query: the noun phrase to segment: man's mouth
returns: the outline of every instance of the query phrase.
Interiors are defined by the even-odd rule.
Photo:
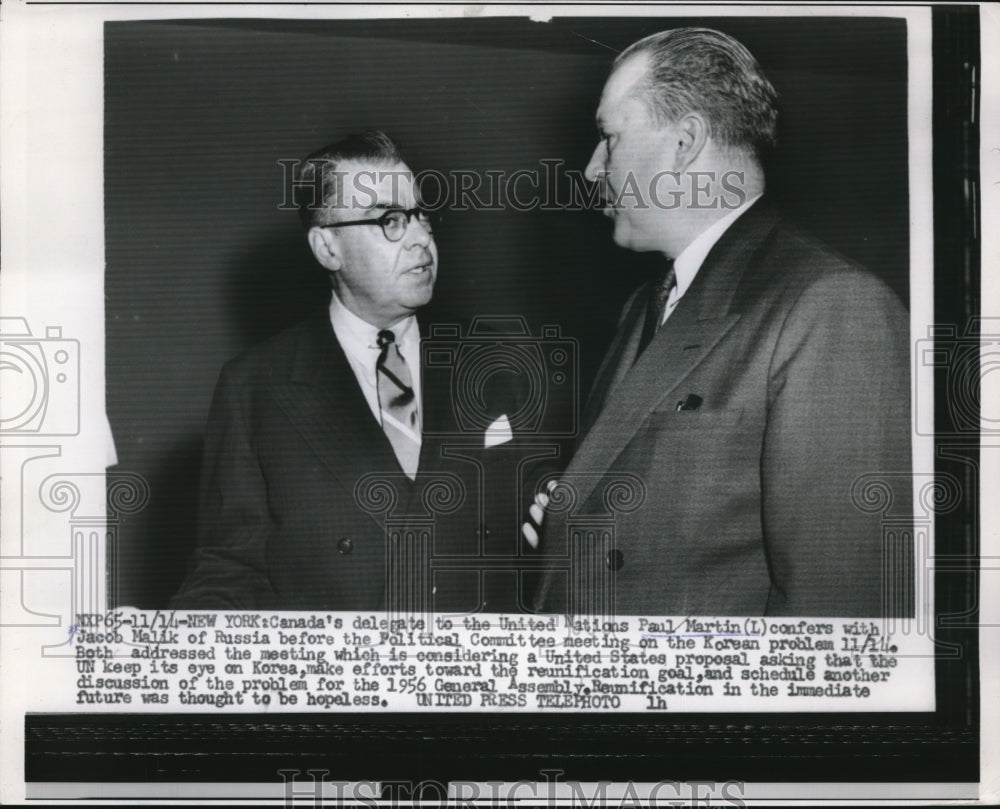
[[[609,187],[605,186],[600,196],[601,209],[603,214],[607,216],[613,216],[615,212],[614,198]]]

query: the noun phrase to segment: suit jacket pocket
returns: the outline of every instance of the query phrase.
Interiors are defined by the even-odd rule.
[[[704,410],[676,410],[676,405],[673,407],[653,410],[650,417],[650,426],[659,431],[668,431],[713,430],[728,429],[739,425],[744,416],[744,409]]]

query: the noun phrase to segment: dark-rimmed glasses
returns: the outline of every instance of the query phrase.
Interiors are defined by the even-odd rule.
[[[413,217],[429,232],[433,232],[432,213],[424,209],[419,207],[406,210],[402,209],[390,209],[377,218],[355,220],[323,225],[324,228],[336,228],[360,225],[379,225],[386,239],[392,242],[400,241],[405,234],[410,221]]]

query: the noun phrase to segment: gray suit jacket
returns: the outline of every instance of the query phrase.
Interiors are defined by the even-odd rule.
[[[588,408],[591,423],[564,475],[567,486],[549,510],[541,549],[550,562],[534,604],[540,611],[669,615],[769,615],[866,616],[909,611],[912,590],[909,539],[886,527],[886,510],[871,508],[872,475],[890,484],[893,515],[910,515],[910,396],[907,316],[896,296],[877,278],[784,223],[762,199],[738,219],[712,249],[687,293],[638,361],[634,361],[649,288],[640,288],[626,306],[619,331],[599,372]],[[698,409],[677,409],[691,394],[701,399]]]

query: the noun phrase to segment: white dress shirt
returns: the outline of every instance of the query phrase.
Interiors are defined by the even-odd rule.
[[[335,335],[345,354],[374,417],[378,423],[382,423],[378,397],[376,364],[380,351],[377,342],[378,328],[365,321],[346,308],[333,291],[329,309],[330,319]],[[416,317],[412,315],[390,327],[397,345],[408,367],[416,400],[418,414],[422,414],[422,402],[420,372],[420,336]]]
[[[690,286],[711,249],[733,223],[763,195],[758,194],[748,199],[744,205],[732,210],[696,237],[675,259],[674,266],[676,284],[671,291],[666,304],[661,324],[666,321]]]

